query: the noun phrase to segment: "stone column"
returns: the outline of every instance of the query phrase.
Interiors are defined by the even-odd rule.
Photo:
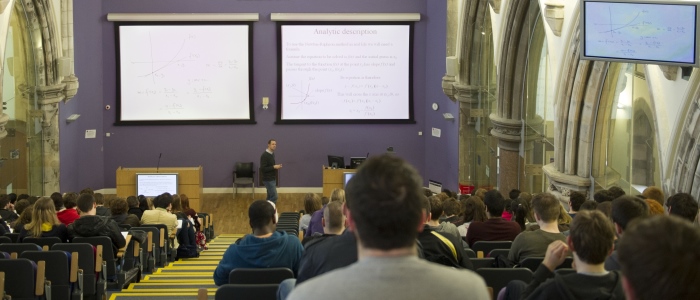
[[[60,102],[64,100],[66,84],[57,84],[57,85],[41,87],[37,89],[37,101],[39,104],[39,111],[41,114],[42,138],[42,149],[43,183],[42,187],[44,195],[60,191],[59,181],[60,177],[59,132],[59,116],[58,111]]]
[[[502,118],[492,113],[490,117],[493,127],[491,133],[498,141],[498,146],[500,150],[499,158],[498,189],[502,194],[506,195],[510,190],[519,188],[518,180],[519,170],[521,166],[521,161],[519,157],[520,144],[522,140],[521,134],[522,132],[522,120],[518,120]]]

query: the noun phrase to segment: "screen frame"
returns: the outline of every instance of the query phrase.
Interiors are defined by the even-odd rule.
[[[416,124],[414,109],[414,65],[415,59],[414,55],[415,31],[415,22],[407,21],[298,21],[278,21],[276,25],[277,30],[277,116],[275,124],[285,125],[286,124]],[[312,25],[319,26],[326,25],[341,26],[346,25],[350,26],[354,25],[358,26],[405,25],[409,26],[409,39],[408,43],[409,47],[408,78],[408,104],[409,114],[407,119],[303,119],[286,120],[282,119],[282,89],[283,85],[282,78],[283,61],[282,56],[282,27],[289,25]]]
[[[335,169],[344,169],[346,168],[345,164],[345,160],[344,156],[334,155],[328,155],[328,168]],[[342,161],[342,165],[341,165],[334,167],[336,168],[332,167],[333,160],[334,160],[337,159],[338,161]]]
[[[350,168],[352,169],[356,169],[363,163],[367,160],[367,157],[350,157]],[[356,164],[357,161],[360,161],[360,164]]]
[[[254,53],[253,45],[254,41],[253,34],[253,28],[254,22],[250,21],[159,21],[155,22],[143,21],[122,21],[118,22],[114,22],[115,46],[116,91],[116,99],[115,108],[116,118],[113,125],[118,126],[166,125],[203,125],[226,124],[256,124],[254,110],[254,71],[253,63]],[[153,120],[125,121],[121,120],[122,101],[121,88],[121,68],[120,45],[120,26],[196,26],[198,25],[248,25],[248,77],[249,93],[248,97],[249,109],[249,119],[243,119],[179,120]]]
[[[632,1],[628,0],[579,0],[579,16],[580,20],[579,24],[580,32],[579,44],[580,48],[580,53],[579,58],[582,60],[605,61],[613,62],[632,63],[659,65],[666,65],[686,67],[700,67],[700,39],[698,36],[700,33],[700,2],[694,1],[683,1],[671,0],[667,1],[651,0],[636,0]],[[609,3],[636,4],[676,5],[687,6],[695,6],[695,39],[694,43],[695,47],[694,52],[695,63],[691,64],[668,61],[633,59],[629,59],[613,57],[590,56],[586,55],[586,28],[585,30],[586,3],[593,3],[592,2]]]
[[[175,193],[171,193],[171,195],[175,195],[179,193],[179,181],[180,183],[179,177],[179,173],[136,173],[134,178],[135,182],[135,190],[137,195],[142,195],[140,194],[139,193],[139,176],[144,175],[160,175],[175,176],[175,186],[176,190]],[[148,197],[154,197],[159,195],[147,195],[143,194],[143,196]]]

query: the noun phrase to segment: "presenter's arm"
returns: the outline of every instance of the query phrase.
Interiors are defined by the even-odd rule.
[[[261,172],[269,172],[275,170],[274,161],[273,157],[266,152],[265,152],[261,155],[260,164]]]

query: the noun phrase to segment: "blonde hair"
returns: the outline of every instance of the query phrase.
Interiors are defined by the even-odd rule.
[[[571,216],[569,215],[561,204],[559,204],[559,211],[558,224],[571,224],[572,220],[573,220]]]
[[[28,231],[31,236],[36,237],[42,237],[42,224],[47,223],[54,225],[58,225],[61,224],[57,217],[56,213],[55,206],[52,199],[48,197],[42,197],[33,205],[32,217],[31,221],[25,225],[25,229]]]
[[[181,204],[181,200],[179,195],[175,194],[176,195],[172,195],[173,198],[171,210],[171,213],[183,212],[183,209]]]
[[[330,201],[330,202],[339,201],[342,203],[346,202],[345,201],[345,191],[342,189],[334,189],[331,194]]]
[[[191,209],[188,196],[185,194],[180,194],[180,198],[181,202],[182,210],[185,211],[189,209]]]

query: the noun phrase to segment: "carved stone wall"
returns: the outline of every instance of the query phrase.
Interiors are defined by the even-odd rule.
[[[691,89],[686,102],[688,105],[686,109],[682,110],[680,117],[683,122],[680,127],[675,138],[675,147],[671,154],[675,158],[672,163],[670,178],[665,189],[669,195],[681,192],[690,193],[696,199],[700,199],[700,143],[697,143],[700,139],[700,77],[699,79],[696,71],[691,78]]]

